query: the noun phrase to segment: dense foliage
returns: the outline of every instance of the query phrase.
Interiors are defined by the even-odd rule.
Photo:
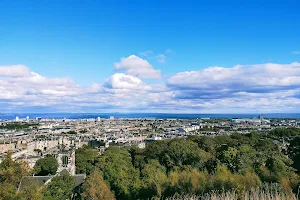
[[[2,123],[2,126],[0,123],[0,129],[14,130],[18,130],[25,129],[32,127],[37,127],[38,125],[39,124],[25,123],[7,123],[6,125],[5,123],[5,127]]]
[[[72,130],[70,132],[69,130],[66,134],[76,135],[78,133],[76,131]]]
[[[296,136],[293,140],[292,139],[288,148],[288,154],[290,158],[294,161],[292,166],[300,172],[300,136],[297,137]]]
[[[74,186],[75,188],[74,182],[74,178],[71,176],[67,174],[65,174],[63,175],[57,176],[53,178],[49,184],[44,188],[43,193],[43,199],[46,200],[67,200],[71,199],[73,192]]]
[[[110,190],[106,183],[103,179],[102,175],[97,171],[93,171],[87,178],[83,186],[83,192],[82,197],[87,200],[106,199],[113,200],[115,199],[114,195]]]
[[[8,153],[5,158],[4,158],[0,164],[0,200],[13,199],[18,199],[19,196],[15,195],[18,188],[20,182],[22,178],[23,177],[31,174],[31,171],[28,166],[27,163],[23,162],[14,162],[11,157],[11,153]]]
[[[133,147],[128,149],[115,147],[111,147],[102,155],[95,158],[94,162],[95,170],[102,174],[105,180],[117,199],[140,199],[163,198],[170,197],[176,194],[189,194],[202,195],[213,190],[230,191],[233,189],[238,192],[247,191],[258,187],[262,188],[267,184],[278,183],[278,189],[287,193],[296,192],[300,183],[300,179],[297,173],[297,167],[296,163],[299,162],[299,139],[295,138],[291,140],[291,144],[288,151],[282,151],[280,146],[273,141],[275,134],[269,134],[273,137],[267,137],[254,132],[246,135],[234,134],[230,136],[218,136],[214,138],[201,136],[195,136],[184,139],[177,139],[158,141],[148,144],[145,149],[140,149]],[[282,133],[290,136],[290,130],[288,128],[286,133]],[[93,162],[81,160],[89,165]]]
[[[74,186],[74,182],[73,177],[68,175],[64,175],[58,176],[53,178],[49,184],[41,188],[37,187],[34,183],[26,186],[21,190],[19,192],[18,190],[20,183],[25,176],[31,176],[33,172],[25,162],[17,162],[12,160],[10,152],[2,161],[0,164],[0,200],[50,200],[71,199],[73,192]]]
[[[75,156],[76,168],[76,173],[79,174],[84,173],[89,174],[94,168],[95,158],[97,155],[97,153],[90,147],[86,145],[83,145],[83,147],[76,150]]]
[[[271,135],[282,137],[297,136],[300,136],[300,129],[298,128],[277,128],[272,130],[267,134]]]
[[[276,136],[275,132],[268,135],[253,133],[245,135],[234,134],[230,136],[219,136],[215,137],[193,136],[187,138],[157,141],[148,144],[144,150],[136,147],[127,148],[121,147],[110,147],[101,155],[88,146],[84,146],[76,151],[76,167],[78,173],[87,173],[87,178],[79,191],[80,195],[75,197],[81,199],[125,199],[163,199],[179,195],[204,195],[213,191],[235,191],[237,195],[255,188],[260,188],[262,192],[269,184],[275,185],[276,191],[286,193],[296,192],[300,184],[299,170],[300,146],[300,137],[293,135],[287,128],[287,133],[283,133],[283,136]],[[16,193],[19,184],[23,176],[32,174],[25,162],[13,162],[9,153],[0,165],[0,199],[45,199],[49,200],[62,199],[70,199],[74,190],[74,180],[71,176],[63,175],[53,178],[49,184],[41,188],[31,185]],[[48,170],[47,174],[52,167],[53,157],[49,156],[36,163],[35,172]],[[289,143],[288,147],[278,141],[284,136]]]
[[[56,158],[52,155],[49,155],[49,153],[46,157],[42,158],[39,159],[36,163],[34,167],[34,172],[35,170],[36,175],[42,176],[49,175],[53,175],[57,172],[58,166],[58,162]]]

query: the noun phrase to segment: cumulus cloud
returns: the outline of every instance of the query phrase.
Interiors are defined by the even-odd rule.
[[[19,77],[23,77],[30,76],[31,74],[31,73],[26,66],[22,65],[13,65],[11,66],[0,66],[0,77],[6,76]]]
[[[0,66],[0,103],[2,112],[27,111],[41,111],[52,112],[56,111],[73,112],[79,112],[84,111],[93,112],[100,109],[105,110],[116,109],[114,110],[125,109],[132,109],[145,106],[153,97],[149,94],[152,94],[152,87],[137,77],[122,73],[117,73],[108,78],[103,84],[94,83],[88,87],[84,87],[77,84],[70,78],[49,78],[32,71],[27,67],[22,65],[18,65],[14,66]]]
[[[20,102],[25,101],[31,101],[31,105],[38,102],[48,102],[48,106],[50,101],[53,102],[58,99],[64,98],[65,96],[69,96],[80,95],[94,92],[98,92],[101,89],[99,84],[94,84],[90,87],[81,87],[74,82],[71,78],[48,78],[41,75],[37,73],[30,71],[29,68],[23,65],[15,65],[11,66],[0,66],[0,99],[4,99],[12,101]]]
[[[271,63],[252,65],[238,65],[230,68],[218,67],[211,67],[198,71],[189,71],[177,73],[167,79],[167,85],[174,95],[172,99],[187,109],[192,106],[199,111],[218,112],[293,112],[300,109],[300,63],[295,62],[288,64],[277,64]]]
[[[151,87],[144,83],[138,78],[130,75],[128,75],[121,73],[118,73],[114,74],[106,81],[104,85],[106,88],[113,89],[118,89],[135,90],[150,90],[151,88]]]
[[[300,87],[300,63],[295,62],[290,64],[275,64],[271,63],[256,65],[252,65],[248,66],[238,65],[231,68],[216,67],[212,67],[199,71],[190,71],[178,73],[168,79],[166,84],[175,89],[180,89],[194,92],[195,90],[197,95],[201,95],[201,93],[207,94],[217,92],[221,94],[234,94],[238,92],[267,93],[274,91]]]
[[[120,70],[124,70],[130,75],[136,76],[142,78],[152,78],[156,79],[160,78],[160,72],[159,70],[155,70],[153,67],[148,61],[141,58],[135,55],[131,55],[126,58],[121,58],[120,62],[113,64],[115,65],[115,69]]]
[[[120,70],[124,70],[124,73],[116,73],[107,78],[102,84],[95,83],[88,87],[80,86],[70,78],[65,77],[49,78],[32,71],[27,67],[22,65],[6,66],[0,67],[0,101],[1,111],[27,111],[32,108],[44,111],[84,112],[135,111],[144,112],[148,111],[157,112],[179,112],[202,113],[230,113],[235,112],[239,113],[252,112],[295,112],[300,110],[300,63],[280,64],[271,63],[252,65],[237,65],[230,68],[218,67],[211,67],[201,70],[180,72],[168,78],[165,83],[151,80],[149,84],[142,75],[155,71],[148,62],[134,55],[123,59],[115,66]],[[137,66],[142,66],[143,70],[134,71]],[[134,59],[140,60],[135,65],[131,65]]]

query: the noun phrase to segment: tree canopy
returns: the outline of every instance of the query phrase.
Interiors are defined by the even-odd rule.
[[[61,175],[54,177],[51,181],[44,189],[43,194],[43,198],[46,200],[53,200],[51,199],[60,200],[68,200],[72,198],[73,190],[75,186],[74,183],[74,177],[71,176],[67,174],[62,174],[64,175]]]
[[[99,171],[92,171],[85,181],[83,187],[83,192],[82,197],[87,200],[94,200],[98,199],[105,200],[114,200],[115,198],[114,194],[112,193],[107,185]]]
[[[274,142],[277,137],[278,141],[282,136],[259,134],[254,132],[249,134],[241,135],[235,134],[228,136],[207,137],[201,136],[194,136],[186,138],[157,141],[147,144],[145,149],[140,149],[136,147],[109,147],[101,156],[88,146],[84,146],[76,150],[76,163],[77,173],[88,173],[87,178],[79,191],[82,199],[120,199],[124,200],[137,199],[158,199],[170,197],[176,194],[182,195],[193,194],[199,195],[206,194],[212,191],[229,191],[234,190],[238,193],[247,192],[254,188],[263,188],[275,183],[278,190],[289,193],[296,192],[300,184],[299,170],[300,150],[300,137],[292,135],[288,137],[289,145],[286,151],[284,145],[279,145]],[[33,174],[26,163],[13,161],[9,153],[0,164],[0,199],[37,199],[41,198],[45,200],[70,199],[74,191],[74,178],[68,175],[55,176],[49,184],[40,188],[30,185],[16,195],[17,188],[23,176]],[[34,168],[36,174],[44,175],[55,174],[57,167],[57,161],[52,155],[38,160]]]
[[[50,175],[48,174],[53,175],[57,172],[58,166],[58,162],[56,158],[52,155],[47,154],[46,157],[42,158],[39,159],[36,163],[34,167],[34,170],[36,174],[41,176]]]
[[[76,150],[75,157],[76,173],[84,173],[88,174],[94,169],[95,159],[97,155],[97,152],[96,152],[90,147],[86,145],[83,145],[83,147]]]

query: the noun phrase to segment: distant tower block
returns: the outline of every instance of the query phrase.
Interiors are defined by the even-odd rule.
[[[101,119],[99,116],[97,119],[98,122],[102,120]]]
[[[17,117],[16,115],[15,121],[18,122],[20,120],[18,115]]]
[[[27,123],[28,122],[30,118],[29,117],[28,115],[26,118]]]
[[[111,117],[108,119],[113,120],[115,119],[114,116],[109,116]]]

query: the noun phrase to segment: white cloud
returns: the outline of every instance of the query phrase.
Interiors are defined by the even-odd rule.
[[[107,88],[111,89],[115,89],[136,90],[150,90],[151,88],[151,87],[142,82],[139,78],[121,73],[115,73],[117,74],[113,74],[105,83],[104,86]]]
[[[154,92],[151,86],[145,83],[137,77],[121,73],[114,74],[105,81],[103,85],[95,83],[88,87],[83,87],[77,84],[70,78],[49,78],[34,72],[30,71],[28,67],[19,65],[21,66],[6,66],[0,67],[1,76],[0,83],[0,97],[1,111],[18,111],[32,108],[36,111],[40,111],[41,106],[48,112],[61,111],[68,112],[93,111],[101,109],[109,110],[110,109],[133,109],[147,105],[149,101],[153,101],[150,94],[153,94]],[[160,86],[155,90],[161,90]],[[39,110],[34,109],[37,106]]]
[[[70,78],[64,77],[48,78],[32,71],[26,66],[20,65],[0,67],[0,103],[2,112],[7,111],[13,112],[33,107],[44,108],[48,111],[81,112],[116,111],[125,110],[129,111],[176,112],[207,113],[229,113],[234,112],[238,113],[249,112],[300,112],[300,63],[280,64],[269,63],[254,65],[238,65],[230,68],[212,67],[197,71],[188,71],[175,74],[167,79],[165,84],[157,82],[150,84],[143,80],[141,76],[145,71],[132,72],[131,70],[137,69],[137,65],[151,72],[155,71],[148,62],[135,56],[130,56],[115,66],[128,73],[115,73],[105,80],[103,84],[95,83],[88,87],[80,86]],[[135,63],[133,68],[131,62]]]
[[[115,69],[120,70],[124,70],[130,75],[136,76],[142,78],[153,78],[157,79],[160,78],[160,72],[159,70],[155,70],[151,64],[148,61],[141,58],[135,55],[131,55],[126,58],[121,58],[121,61],[117,63],[115,63]]]
[[[15,65],[11,66],[0,66],[0,99],[18,99],[23,98],[25,99],[29,97],[35,96],[37,101],[40,96],[44,98],[60,97],[72,95],[79,95],[99,91],[100,89],[98,84],[94,84],[90,87],[81,87],[76,84],[71,78],[47,78],[29,70],[27,66],[21,65]]]
[[[290,64],[275,64],[271,63],[246,66],[238,65],[231,68],[215,67],[207,68],[201,71],[190,71],[178,73],[168,79],[167,82],[170,87],[178,88],[193,89],[209,91],[210,89],[214,91],[227,92],[251,91],[256,92],[262,91],[267,92],[274,90],[284,89],[290,87],[300,87],[300,63],[295,62]]]
[[[31,74],[27,67],[23,65],[14,65],[10,66],[0,66],[0,77],[6,76],[17,77],[23,77],[30,76]]]
[[[288,64],[278,64],[270,63],[254,65],[238,65],[230,68],[216,67],[212,67],[197,71],[188,71],[178,73],[172,76],[167,80],[167,84],[175,96],[172,99],[176,101],[179,106],[181,105],[187,109],[192,105],[197,111],[212,112],[287,112],[294,112],[300,109],[300,63],[295,62]]]

